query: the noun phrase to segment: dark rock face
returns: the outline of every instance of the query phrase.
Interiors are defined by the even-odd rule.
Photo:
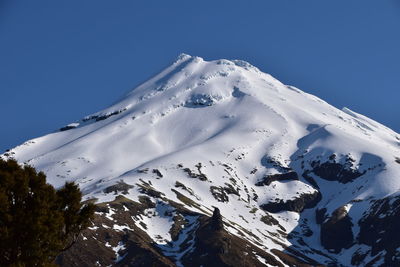
[[[267,155],[261,159],[261,164],[265,167],[269,168],[271,167],[275,168],[278,172],[285,173],[293,171],[294,170],[288,167],[284,166],[283,165],[283,164],[274,158]]]
[[[286,264],[287,266],[294,267],[325,267],[325,265],[323,265],[311,259],[304,255],[302,255],[293,250],[287,247],[287,251],[291,254],[287,254],[281,251],[274,249],[271,250],[272,253],[280,258],[280,260]],[[300,257],[304,260],[300,260],[300,259],[296,257]]]
[[[142,193],[151,197],[157,198],[161,198],[165,194],[156,190],[152,187],[150,183],[146,182],[143,181],[143,180],[139,180],[143,183],[139,184],[135,184],[139,187],[139,191]]]
[[[189,254],[184,256],[182,262],[184,266],[198,267],[202,266],[213,267],[228,267],[251,266],[260,267],[265,265],[258,260],[257,257],[262,258],[268,265],[283,267],[283,265],[272,255],[257,247],[245,240],[230,234],[222,228],[215,229],[215,223],[220,224],[221,220],[218,209],[215,209],[212,218],[202,217],[199,220],[200,225],[195,234],[195,241],[194,250]]]
[[[352,255],[351,264],[354,265],[358,266],[363,263],[368,254],[369,253],[362,252],[360,249],[358,250]]]
[[[227,195],[222,187],[211,186],[210,189],[210,191],[213,196],[217,201],[222,202],[228,202],[229,200],[229,199],[228,195]]]
[[[274,225],[279,225],[279,221],[277,220],[272,216],[267,213],[266,214],[262,216],[260,220],[264,223],[271,226]]]
[[[229,195],[233,194],[234,195],[239,196],[239,190],[234,188],[231,184],[225,183],[226,186],[222,187],[223,186],[216,187],[218,186],[212,186],[210,187],[210,191],[212,195],[217,201],[222,202],[228,202],[229,200],[228,194]]]
[[[61,254],[57,259],[57,264],[61,266],[139,266],[176,267],[175,258],[164,254],[162,249],[141,229],[135,225],[131,217],[142,216],[147,208],[154,208],[156,204],[148,197],[142,195],[139,202],[135,202],[119,195],[114,201],[107,203],[102,203],[98,206],[92,227],[84,231],[75,245],[69,250]],[[186,225],[184,217],[188,215],[197,217],[193,230],[182,245],[181,249],[187,253],[181,259],[183,266],[192,266],[196,267],[205,266],[213,267],[228,266],[236,267],[249,266],[261,267],[266,265],[284,267],[276,258],[283,258],[292,262],[297,266],[312,266],[284,252],[276,251],[277,256],[268,253],[244,239],[229,233],[224,229],[222,217],[217,207],[211,217],[191,212],[177,205],[175,210],[178,214],[173,218],[177,224],[175,228],[174,240],[178,239],[179,233]],[[114,224],[127,226],[125,230],[116,230],[112,228]],[[112,248],[122,243],[125,247],[116,253]],[[113,208],[112,220],[106,215]],[[193,250],[186,250],[189,245],[193,245]],[[169,205],[176,205],[172,201]],[[263,263],[258,259],[263,259]]]
[[[262,180],[256,183],[256,186],[261,186],[265,185],[269,186],[273,181],[277,181],[294,180],[299,180],[299,178],[296,172],[292,171],[289,172],[280,174],[267,175],[262,178]]]
[[[92,120],[99,121],[107,119],[112,116],[117,115],[127,110],[126,109],[126,108],[118,110],[102,115],[94,115],[86,117],[82,120],[84,122]]]
[[[109,193],[114,192],[115,195],[119,194],[117,193],[128,194],[128,190],[134,187],[135,186],[127,184],[122,181],[121,181],[116,184],[108,187],[103,190],[105,194],[106,193]]]
[[[98,116],[94,119],[97,121],[99,121],[107,119],[112,116],[117,115],[127,110],[126,109],[126,108],[123,109],[114,111],[110,113],[104,115]]]
[[[335,210],[330,217],[330,218],[323,222],[321,226],[321,243],[323,247],[336,253],[339,253],[342,249],[351,247],[354,239],[352,229],[353,224],[350,217],[349,217],[345,208],[342,207]]]
[[[142,184],[136,184],[143,194],[138,197],[138,203],[120,195],[116,197],[114,201],[98,204],[96,213],[93,221],[93,225],[84,231],[75,245],[69,250],[61,254],[57,259],[57,264],[61,266],[139,266],[176,267],[179,256],[180,265],[197,267],[204,266],[213,267],[230,266],[234,267],[251,266],[259,267],[266,266],[276,266],[283,267],[281,261],[289,263],[289,266],[320,266],[300,253],[293,250],[283,251],[274,250],[273,254],[269,253],[250,242],[245,238],[231,234],[225,229],[225,225],[236,227],[228,221],[224,221],[219,209],[215,208],[212,217],[185,209],[183,205],[168,199],[153,189],[150,184],[142,181]],[[170,216],[173,223],[170,230],[172,243],[160,245],[146,233],[147,225],[142,220],[138,223],[135,219],[153,215],[149,210],[158,209],[166,210],[161,216]],[[168,252],[173,242],[177,242],[181,240],[174,255]],[[187,205],[201,209],[197,202],[190,203],[180,195],[177,199],[184,200]],[[114,192],[112,187],[109,192]],[[270,223],[278,223],[276,220]],[[118,193],[119,186],[116,187]]]
[[[65,126],[59,129],[59,131],[65,131],[70,130],[76,128],[76,126],[68,125],[66,126]]]
[[[199,163],[196,167],[198,171],[198,173],[196,173],[190,169],[188,168],[184,168],[183,171],[187,173],[190,178],[194,178],[198,179],[202,181],[206,181],[208,180],[206,176],[206,175],[201,172],[201,163]]]
[[[327,209],[325,208],[321,208],[323,209],[317,209],[316,212],[316,220],[317,224],[322,224],[326,218],[327,217],[326,213]]]
[[[185,191],[191,195],[192,196],[193,196],[198,200],[200,200],[200,198],[196,195],[192,189],[186,186],[182,183],[181,183],[178,181],[175,182],[175,187],[178,188],[179,188]]]
[[[161,172],[157,169],[153,169],[153,171],[151,171],[159,177],[157,178],[163,178],[163,176]]]
[[[264,204],[263,203],[260,207],[265,210],[272,213],[275,213],[283,211],[292,211],[300,213],[301,212],[305,209],[312,208],[316,206],[321,199],[322,197],[320,193],[321,192],[316,191],[315,193],[309,194],[301,194],[296,198],[291,200],[285,201],[281,200],[277,202],[271,202]]]
[[[141,203],[134,202],[119,195],[114,201],[100,204],[97,208],[97,213],[93,221],[93,226],[83,232],[78,241],[68,250],[62,253],[57,259],[57,264],[61,266],[95,266],[99,265],[104,266],[147,266],[176,267],[172,260],[164,256],[158,248],[152,245],[152,241],[146,233],[135,225],[131,217],[140,214],[147,208],[154,207],[154,203],[147,197],[144,196],[140,199]],[[118,252],[118,259],[115,252],[110,248],[116,246],[122,242],[126,248]],[[112,230],[114,224],[123,225],[127,226],[127,230],[119,231]],[[111,207],[115,212],[112,221],[102,214],[108,213]]]
[[[351,159],[348,159],[346,164],[343,165],[339,163],[333,162],[326,162],[322,163],[319,161],[313,161],[311,164],[312,169],[311,172],[323,179],[330,181],[337,181],[344,184],[351,182],[357,178],[363,175],[367,171],[361,172],[351,168],[352,164]]]
[[[359,222],[360,230],[358,238],[359,243],[367,245],[371,247],[371,256],[374,257],[378,256],[382,251],[386,251],[384,258],[385,266],[400,266],[400,260],[399,253],[396,249],[400,247],[400,232],[398,228],[400,224],[400,196],[395,197],[389,197],[378,200],[373,200],[371,203],[371,207],[369,211]],[[360,262],[356,259],[367,255],[360,254],[362,255],[354,255],[355,262]]]
[[[211,229],[216,231],[221,230],[223,229],[223,225],[222,216],[220,213],[220,210],[217,208],[215,208],[213,214],[211,218],[210,225]]]

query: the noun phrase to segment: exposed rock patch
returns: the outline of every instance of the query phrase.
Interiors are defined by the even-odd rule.
[[[184,266],[189,266],[198,267],[202,266],[213,267],[223,267],[230,266],[234,267],[245,266],[251,266],[260,267],[269,264],[268,266],[275,266],[284,267],[274,256],[255,246],[251,243],[243,239],[237,237],[227,232],[222,226],[222,218],[216,208],[212,217],[201,217],[199,221],[200,225],[195,234],[195,243],[194,250],[183,258],[182,262]],[[261,263],[259,259],[262,259],[265,263]]]
[[[162,246],[155,243],[146,232],[135,224],[133,218],[140,218],[146,215],[146,210],[154,208],[158,205],[153,200],[146,196],[141,196],[138,203],[118,195],[114,201],[98,205],[96,214],[91,227],[83,232],[77,243],[69,250],[63,253],[58,257],[57,262],[60,266],[141,266],[145,267],[149,266],[166,267],[189,266],[197,267],[204,266],[212,267],[229,266],[233,267],[252,266],[258,267],[267,266],[273,266],[284,267],[277,258],[285,262],[290,262],[289,266],[311,266],[311,264],[303,261],[295,256],[274,250],[274,256],[244,239],[231,234],[225,230],[224,219],[216,207],[211,217],[189,211],[178,204],[167,200],[166,204],[174,208],[176,213],[173,217],[174,224],[170,231],[173,242],[177,241],[186,227],[193,227],[189,234],[178,249],[177,254],[183,253],[183,257],[177,258],[165,253]],[[185,216],[196,218],[189,226]],[[180,265],[175,261],[179,259]]]
[[[121,181],[120,180],[117,184],[110,186],[104,189],[104,193],[110,193],[114,192],[115,195],[119,194],[117,193],[126,194],[124,195],[128,194],[128,190],[134,187],[133,185],[126,184],[125,182]]]
[[[175,187],[177,188],[181,188],[183,190],[187,192],[192,196],[193,196],[198,200],[200,200],[200,197],[197,196],[192,189],[186,186],[182,183],[178,181],[175,182]]]
[[[300,194],[298,197],[286,201],[280,200],[276,202],[271,202],[264,204],[263,203],[260,207],[265,210],[272,213],[275,213],[283,211],[292,211],[300,213],[305,209],[311,208],[315,207],[322,197],[319,191],[315,191],[317,192],[305,194],[307,193]]]
[[[70,130],[76,128],[78,128],[76,127],[80,124],[71,124],[67,125],[59,129],[59,131],[65,131]]]
[[[218,186],[210,186],[210,191],[214,198],[220,202],[228,202],[229,200],[229,199],[228,195],[232,194],[237,196],[241,196],[239,194],[239,190],[234,188],[231,184],[225,183],[226,186],[222,187],[223,186],[216,187]]]
[[[207,178],[205,174],[201,172],[202,165],[203,164],[199,163],[195,166],[197,169],[198,173],[195,172],[188,168],[184,168],[183,171],[187,173],[190,178],[194,178],[198,179],[202,181],[207,181]]]
[[[210,191],[212,195],[217,201],[222,202],[228,202],[229,200],[229,199],[228,195],[227,195],[222,187],[211,186],[210,189]]]
[[[99,121],[107,119],[112,116],[117,115],[127,110],[125,107],[124,109],[116,110],[115,111],[100,115],[94,115],[86,117],[83,119],[81,120],[85,122],[91,120]]]
[[[163,178],[163,174],[157,169],[153,169],[153,171],[151,171],[159,177],[157,178]]]
[[[256,183],[256,186],[261,186],[265,185],[269,186],[272,182],[277,181],[284,181],[299,180],[299,178],[296,172],[292,171],[286,173],[282,173],[269,175],[264,176],[261,180]]]
[[[184,106],[190,108],[195,108],[211,106],[216,102],[220,101],[220,98],[217,96],[215,96],[207,94],[194,94],[196,95],[192,95],[190,99],[185,102]]]
[[[353,224],[350,217],[348,216],[347,211],[345,207],[340,207],[333,212],[331,216],[322,223],[321,228],[321,243],[323,247],[335,253],[339,253],[342,249],[346,249],[352,246],[354,239],[352,229]]]
[[[176,266],[170,259],[164,256],[158,248],[152,245],[153,242],[146,232],[136,226],[131,218],[143,214],[144,210],[155,205],[146,197],[142,198],[142,203],[135,202],[120,196],[118,196],[114,201],[98,205],[96,214],[93,221],[93,225],[83,232],[76,244],[57,258],[57,263],[61,266],[95,266],[99,265],[104,266],[149,266],[172,267]],[[114,225],[123,226],[124,230],[115,230]],[[110,209],[114,210],[111,222]],[[118,245],[122,248],[117,250]]]
[[[371,247],[370,256],[375,257],[382,252],[385,254],[384,259],[385,266],[400,266],[400,252],[398,248],[400,247],[400,232],[398,228],[400,224],[400,196],[390,197],[378,200],[374,200],[370,203],[372,204],[370,209],[359,222],[360,230],[358,237],[358,242],[367,245]],[[360,257],[364,254],[360,253],[358,255],[354,255],[355,259]]]
[[[223,228],[223,223],[222,216],[219,209],[217,208],[215,208],[213,212],[213,214],[210,221],[210,225],[211,229],[216,231],[224,229]]]
[[[135,184],[139,187],[139,191],[142,193],[152,197],[159,198],[163,196],[165,194],[155,189],[148,183],[141,180],[142,184]]]
[[[312,168],[311,172],[323,179],[330,181],[337,181],[344,184],[352,181],[366,173],[366,171],[361,172],[356,168],[354,168],[354,161],[350,156],[346,157],[345,164],[343,164],[336,162],[335,155],[332,155],[329,161],[321,163],[319,160],[311,162],[311,166]]]
[[[321,208],[323,209],[316,209],[316,220],[317,224],[322,224],[325,220],[327,216],[326,214],[327,210],[326,208]]]

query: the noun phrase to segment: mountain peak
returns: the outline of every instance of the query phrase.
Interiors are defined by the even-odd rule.
[[[191,58],[192,58],[192,56],[188,54],[184,53],[182,53],[176,58],[175,62],[178,62],[187,60]]]

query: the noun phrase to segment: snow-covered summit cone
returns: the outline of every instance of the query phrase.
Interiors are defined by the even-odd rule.
[[[277,249],[296,249],[318,262],[327,263],[335,260],[347,266],[352,264],[351,256],[357,253],[365,255],[362,261],[372,260],[374,254],[357,237],[363,231],[358,222],[362,222],[373,201],[396,197],[400,187],[400,135],[380,124],[347,108],[339,110],[323,101],[294,87],[285,85],[245,61],[227,60],[206,61],[201,58],[181,54],[173,64],[154,77],[137,87],[110,107],[63,127],[57,132],[31,140],[7,152],[3,157],[10,156],[32,165],[46,173],[50,183],[59,187],[67,181],[74,181],[79,184],[87,199],[94,198],[100,203],[114,200],[116,194],[123,194],[130,200],[140,202],[141,196],[148,195],[155,203],[172,201],[200,214],[211,215],[214,207],[218,207],[223,217],[230,222],[227,230],[266,250]],[[143,223],[147,225],[144,229],[157,244],[176,242],[168,235],[174,224],[157,211],[152,221],[137,218],[135,224]],[[340,242],[329,242],[332,231],[339,233]],[[189,226],[192,219],[184,216]],[[310,248],[322,252],[312,254]],[[277,261],[286,264],[278,255]],[[341,238],[340,231],[349,238]],[[238,228],[239,224],[250,233]],[[175,264],[180,264],[175,254]]]

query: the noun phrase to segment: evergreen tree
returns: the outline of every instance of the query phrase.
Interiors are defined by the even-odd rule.
[[[27,166],[22,167],[14,160],[5,161],[0,158],[0,266],[52,266],[57,255],[72,246],[82,230],[89,226],[94,213],[94,204],[81,204],[82,194],[75,183],[66,183],[64,187],[57,190],[46,182],[46,175],[42,172],[37,172],[33,167]]]

